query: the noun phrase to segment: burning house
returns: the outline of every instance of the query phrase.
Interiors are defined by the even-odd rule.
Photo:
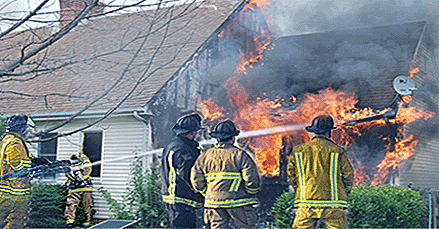
[[[271,126],[294,124],[308,125],[315,116],[328,113],[335,118],[338,129],[334,131],[334,140],[346,148],[356,169],[355,184],[389,184],[427,188],[438,191],[439,184],[437,160],[438,136],[438,78],[439,74],[437,49],[438,43],[433,26],[425,21],[415,21],[403,23],[361,27],[341,30],[301,34],[274,38],[269,34],[269,22],[256,1],[250,1],[231,16],[197,54],[156,94],[151,107],[154,112],[165,114],[165,110],[180,114],[192,110],[202,111],[208,123],[214,123],[227,118],[232,120],[243,130],[259,129]],[[242,142],[255,154],[260,169],[267,185],[275,184],[280,192],[285,189],[285,174],[286,162],[292,147],[311,139],[305,131],[296,131],[285,134],[256,137]],[[410,95],[399,96],[393,85],[399,75],[413,79],[417,89]],[[156,122],[156,137],[166,139],[172,123]],[[355,122],[350,125],[342,125],[353,120],[365,119],[369,122]],[[277,189],[269,188],[275,194]]]

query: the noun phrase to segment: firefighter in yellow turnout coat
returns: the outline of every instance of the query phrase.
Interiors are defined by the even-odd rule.
[[[257,221],[257,216],[252,205],[257,203],[257,199],[255,195],[258,191],[260,184],[260,179],[257,167],[255,162],[249,154],[233,145],[236,136],[239,132],[232,121],[228,120],[217,125],[215,130],[209,134],[218,140],[218,142],[215,147],[200,155],[191,171],[191,182],[195,189],[205,195],[205,210],[204,217],[205,221],[212,228],[229,228],[229,221],[232,220],[237,228],[253,228]]]
[[[321,217],[324,220],[327,228],[348,228],[347,214],[345,210],[348,206],[348,187],[352,185],[353,177],[353,168],[348,159],[347,154],[343,148],[337,145],[330,139],[331,135],[331,131],[334,127],[333,119],[329,116],[320,116],[314,119],[311,126],[306,127],[306,130],[316,134],[310,141],[294,148],[289,160],[288,169],[288,174],[290,182],[295,189],[295,196],[294,205],[298,208],[296,212],[296,217],[294,221],[293,228],[314,228]]]
[[[28,127],[35,127],[29,124],[30,119],[25,115],[16,115],[8,118],[6,125],[7,133],[4,137],[1,143],[0,170],[0,174],[1,176],[12,173],[26,173],[27,169],[31,167],[31,155],[26,146],[23,138]],[[14,177],[0,180],[0,224],[1,228],[24,228],[27,216],[30,193],[30,180],[28,176],[22,177]]]
[[[92,171],[92,166],[87,166],[89,167],[84,167],[79,170],[73,171],[66,173],[68,179],[67,184],[68,190],[67,201],[67,205],[65,211],[66,223],[69,227],[73,226],[75,219],[75,213],[78,206],[81,202],[87,214],[86,222],[82,225],[86,227],[90,226],[92,214],[92,210],[93,202],[92,192],[94,191],[92,183],[92,179],[90,175]],[[77,162],[71,166],[79,166],[89,164],[91,163],[89,159],[82,151],[79,155],[72,155],[70,159],[74,162]]]

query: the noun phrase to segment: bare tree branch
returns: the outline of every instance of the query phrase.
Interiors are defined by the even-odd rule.
[[[0,77],[3,77],[3,74],[14,71],[18,67],[26,60],[30,58],[48,47],[70,32],[74,28],[77,26],[80,21],[84,19],[85,15],[87,15],[91,10],[97,4],[98,0],[92,0],[90,4],[83,9],[81,13],[77,16],[66,26],[61,29],[61,30],[45,40],[42,44],[31,50],[25,53],[20,57],[16,59],[7,65],[0,69]]]
[[[1,38],[7,34],[13,31],[21,25],[30,19],[31,17],[36,15],[37,13],[49,0],[45,0],[40,4],[32,11],[27,15],[4,32],[3,31],[0,35],[0,39]]]

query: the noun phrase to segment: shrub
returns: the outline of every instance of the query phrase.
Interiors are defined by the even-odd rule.
[[[276,200],[276,201],[273,205],[273,214],[275,217],[275,226],[278,228],[291,228],[292,226],[295,215],[294,214],[293,209],[294,193],[292,192],[286,192],[279,196]]]
[[[29,220],[27,224],[30,228],[62,228],[66,226],[65,221],[64,213],[66,205],[66,200],[67,194],[66,189],[66,185],[56,184],[43,184],[35,182],[32,185],[30,205]],[[73,226],[81,226],[86,220],[86,212],[82,206],[78,206],[76,213],[76,218]],[[92,209],[92,214],[94,214],[96,210]]]
[[[428,219],[428,211],[422,199],[421,193],[415,190],[398,186],[385,185],[375,186],[358,185],[353,187],[350,196],[350,206],[348,210],[348,219],[351,228],[423,228],[427,224],[426,219]],[[276,217],[276,228],[290,228],[294,220],[293,203],[294,193],[286,192],[277,199],[273,207],[273,213]]]
[[[136,226],[143,228],[156,228],[165,226],[167,221],[167,215],[164,203],[161,196],[160,187],[158,179],[159,179],[154,170],[143,171],[141,159],[137,158],[133,164],[132,171],[133,178],[130,181],[130,185],[127,189],[126,195],[123,198],[124,201],[120,202],[112,198],[109,192],[102,188],[98,188],[110,206],[110,209],[114,214],[113,218],[118,219],[132,220],[137,219],[139,220]]]
[[[30,212],[28,226],[32,228],[59,228],[65,226],[64,213],[65,203],[66,197],[65,192],[66,188],[65,185],[61,185],[57,184],[56,185],[40,184],[34,182],[32,186],[32,191],[30,203]]]
[[[419,192],[406,188],[398,186],[383,185],[381,186],[373,186],[359,185],[353,187],[350,196],[351,202],[349,210],[349,218],[350,226],[356,228],[372,227],[373,228],[421,228],[424,226],[422,220],[428,212],[422,200],[422,198]]]

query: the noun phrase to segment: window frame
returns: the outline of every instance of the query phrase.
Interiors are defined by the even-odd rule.
[[[82,133],[81,148],[84,154],[89,158],[91,163],[98,161],[101,161],[103,156],[103,139],[104,131],[102,130],[87,130]],[[94,134],[94,136],[99,135],[97,139],[100,139],[100,143],[95,147],[93,148],[98,148],[99,150],[99,155],[89,153],[87,148],[92,148],[87,145],[91,139]],[[89,175],[93,178],[98,179],[102,178],[102,164],[100,164],[92,166],[92,173]]]

